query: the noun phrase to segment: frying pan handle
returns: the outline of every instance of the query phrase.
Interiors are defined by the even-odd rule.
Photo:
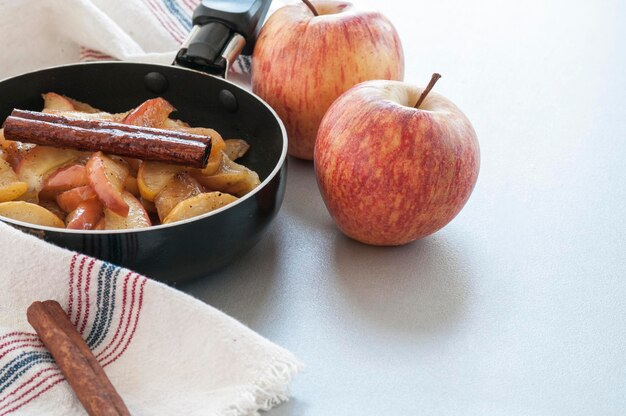
[[[202,0],[194,12],[192,21],[193,27],[189,35],[176,56],[174,64],[191,68],[226,77],[229,68],[240,53],[251,54],[259,31],[272,0]]]

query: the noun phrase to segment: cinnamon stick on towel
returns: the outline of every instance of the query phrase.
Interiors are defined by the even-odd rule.
[[[74,119],[62,116],[38,112],[15,109],[4,123],[4,136],[8,140],[87,151],[98,151],[145,160],[184,165],[197,168],[205,168],[211,149],[211,137],[182,132],[128,125],[103,121]]]
[[[49,350],[66,379],[90,416],[125,416],[131,414],[82,337],[71,323],[62,307],[55,301],[49,300],[42,302],[34,302],[27,310],[28,321],[35,330],[48,350]]]

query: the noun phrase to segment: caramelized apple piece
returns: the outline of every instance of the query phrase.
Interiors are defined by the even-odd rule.
[[[202,170],[205,175],[210,175],[216,172],[219,168],[222,161],[223,150],[225,146],[225,143],[220,134],[215,131],[216,130],[200,127],[193,128],[180,128],[176,130],[194,134],[207,136],[211,138],[211,152],[206,167],[202,169]]]
[[[88,174],[89,183],[96,193],[101,202],[110,210],[121,216],[125,217],[129,211],[129,207],[122,195],[124,187],[124,183],[129,173],[128,167],[106,156],[101,152],[96,152],[91,157],[86,166]]]
[[[123,119],[122,123],[127,124],[147,127],[162,128],[168,119],[170,113],[176,110],[168,101],[160,97],[152,99],[148,100],[141,104],[133,110]]]
[[[45,226],[63,228],[65,225],[63,221],[48,210],[39,205],[23,201],[0,202],[0,216],[2,216],[27,223]]]
[[[42,94],[44,101],[44,107],[42,112],[59,111],[72,111],[76,110],[74,106],[71,101],[67,98],[63,96],[53,92]]]
[[[0,202],[4,202],[13,200],[24,194],[28,188],[28,184],[20,181],[8,162],[0,158]]]
[[[180,202],[176,205],[162,222],[164,224],[170,223],[198,216],[217,209],[237,200],[237,198],[230,194],[219,192],[211,192],[209,193],[203,193]]]
[[[143,162],[139,168],[137,176],[137,183],[141,197],[149,201],[154,201],[156,196],[167,184],[175,175],[186,170],[182,166],[166,164],[157,162]]]
[[[72,166],[63,167],[58,169],[48,176],[44,181],[43,187],[39,195],[40,199],[53,199],[61,192],[74,188],[89,185],[86,167],[82,165],[70,165]]]
[[[18,169],[17,168],[22,160],[30,150],[36,147],[36,145],[27,143],[16,142],[7,140],[3,144],[3,150],[5,154],[5,158],[14,169]]]
[[[240,139],[228,139],[223,141],[225,144],[223,152],[227,155],[229,159],[233,161],[245,155],[245,154],[251,146],[244,140]]]
[[[65,219],[67,215],[67,213],[60,208],[56,201],[52,200],[41,200],[43,201],[39,201],[39,205],[51,212],[60,219],[65,222]]]
[[[28,200],[38,201],[38,192],[43,188],[44,181],[47,175],[56,169],[73,161],[79,158],[83,153],[73,150],[41,146],[37,146],[30,149],[21,160],[15,169],[19,179],[28,184],[27,196]]]
[[[65,98],[72,104],[74,108],[77,112],[93,114],[99,113],[103,113],[101,110],[94,107],[89,104],[80,101],[72,98],[71,97],[63,96]]]
[[[224,154],[218,171],[212,175],[207,175],[201,170],[196,169],[191,171],[192,176],[202,185],[212,191],[219,191],[229,193],[238,196],[242,196],[249,192],[259,185],[260,181],[257,173],[247,168],[232,161]]]
[[[127,192],[123,192],[122,197],[129,208],[128,215],[124,217],[119,215],[107,208],[104,209],[104,229],[110,230],[140,228],[149,227],[151,223],[148,215],[141,203],[131,194]]]
[[[90,200],[95,200],[99,198],[96,193],[91,186],[87,185],[88,186],[77,187],[67,191],[61,193],[56,197],[56,201],[58,205],[63,211],[68,212],[75,210],[80,203]]]
[[[90,230],[94,228],[103,217],[103,205],[98,199],[91,199],[81,202],[76,208],[76,209],[69,213],[66,219],[66,228],[71,229]]]
[[[162,128],[172,130],[178,130],[182,128],[190,128],[189,124],[180,120],[168,118],[164,123],[162,127]]]
[[[124,189],[132,194],[136,197],[140,197],[140,195],[137,180],[135,177],[128,175],[124,183]]]
[[[191,197],[202,193],[202,188],[198,182],[186,173],[179,173],[172,178],[167,184],[158,194],[154,201],[157,212],[160,219],[163,220],[178,203]]]

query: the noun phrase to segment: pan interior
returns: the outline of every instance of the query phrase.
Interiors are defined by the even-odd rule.
[[[14,108],[40,110],[44,104],[40,94],[54,92],[66,95],[108,112],[121,112],[129,110],[145,100],[160,96],[170,101],[177,110],[171,117],[179,118],[193,126],[209,127],[218,131],[224,139],[233,138],[245,139],[251,147],[247,155],[238,161],[258,173],[262,181],[269,175],[280,161],[285,139],[279,122],[272,111],[254,95],[220,78],[177,67],[135,63],[108,62],[71,65],[41,70],[11,78],[0,82],[0,120],[4,120]],[[167,82],[167,87],[160,95],[151,91],[145,81],[146,74],[155,72],[161,74]],[[231,102],[225,103],[224,96],[232,95],[236,102],[236,110]]]

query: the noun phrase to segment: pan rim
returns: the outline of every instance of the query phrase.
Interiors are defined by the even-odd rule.
[[[283,122],[273,108],[256,94],[226,79],[194,69],[178,66],[140,62],[118,61],[106,61],[104,62],[89,62],[73,63],[46,67],[1,79],[0,83],[31,74],[66,67],[88,66],[123,65],[133,64],[142,65],[187,71],[216,79],[229,85],[241,92],[250,95],[267,108],[275,118],[281,131],[282,141],[282,147],[279,159],[270,173],[256,188],[235,201],[220,208],[195,217],[167,224],[161,224],[142,228],[115,230],[76,230],[39,225],[0,216],[0,221],[30,229],[64,234],[87,235],[112,235],[158,231],[191,223],[217,215],[250,199],[268,185],[282,169],[286,161],[288,145],[288,136]]]

